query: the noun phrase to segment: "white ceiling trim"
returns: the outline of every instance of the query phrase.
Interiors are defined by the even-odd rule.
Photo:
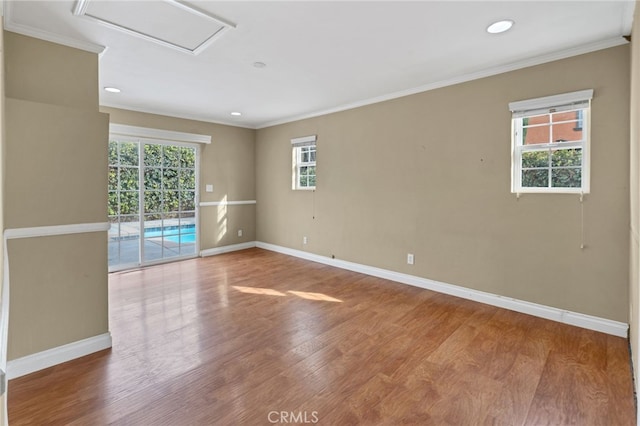
[[[238,122],[214,120],[203,116],[193,114],[169,113],[163,111],[150,108],[141,108],[115,102],[101,102],[99,107],[111,108],[137,112],[162,116],[172,118],[178,118],[187,120],[191,120],[214,124],[251,129],[257,129],[257,126],[244,125]]]
[[[260,129],[310,118],[321,116],[390,100],[436,89],[466,82],[525,68],[571,57],[621,45],[628,44],[627,40],[621,37],[612,38],[572,48],[495,67],[421,86],[344,105],[333,108],[301,115],[294,116],[257,125],[254,129]]]
[[[236,122],[211,120],[202,116],[185,114],[171,115],[173,117],[257,130],[278,125],[335,113],[411,95],[504,73],[571,57],[621,45],[629,43],[622,37],[616,37],[564,50],[503,65],[425,85],[410,89],[339,106],[332,108],[263,123],[254,126],[241,124]],[[117,103],[101,103],[101,106],[152,114],[168,116],[167,112],[158,110],[137,108]]]
[[[107,47],[101,45],[75,39],[46,31],[26,25],[13,22],[12,15],[12,1],[5,0],[2,2],[4,15],[4,29],[9,31],[28,36],[78,49],[101,55],[106,51]]]
[[[224,34],[227,30],[235,28],[235,24],[213,15],[202,11],[176,0],[161,0],[171,5],[182,11],[193,15],[205,19],[219,28],[201,42],[194,48],[190,48],[150,34],[111,21],[87,12],[88,7],[91,0],[77,0],[73,12],[74,15],[84,18],[110,28],[144,40],[188,54],[197,55],[203,51]]]

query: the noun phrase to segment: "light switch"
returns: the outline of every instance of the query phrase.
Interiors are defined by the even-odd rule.
[[[211,184],[206,184],[206,189],[205,187],[206,192],[213,192],[213,185]]]

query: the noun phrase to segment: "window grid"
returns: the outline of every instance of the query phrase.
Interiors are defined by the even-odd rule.
[[[316,183],[316,145],[311,145],[307,146],[295,147],[296,151],[296,189],[315,189]]]
[[[586,163],[587,133],[583,124],[588,111],[586,107],[578,109],[556,112],[552,108],[548,113],[514,118],[514,192],[587,192],[588,185],[585,167]]]

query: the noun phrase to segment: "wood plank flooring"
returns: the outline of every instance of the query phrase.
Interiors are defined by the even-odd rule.
[[[11,425],[69,424],[76,425],[262,425],[277,424],[366,425],[430,424],[469,425],[634,425],[635,411],[627,340],[310,262],[258,249],[249,250],[110,275],[110,327],[113,337],[113,348],[9,382],[9,417]]]

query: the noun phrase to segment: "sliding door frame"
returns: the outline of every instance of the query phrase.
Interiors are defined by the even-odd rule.
[[[200,210],[199,202],[200,196],[199,192],[201,147],[203,143],[210,143],[210,136],[199,135],[119,125],[110,125],[110,134],[109,141],[136,143],[138,148],[138,222],[140,227],[138,261],[134,263],[120,264],[109,266],[109,272],[113,272],[170,262],[198,257],[200,250]],[[145,168],[144,159],[144,144],[184,147],[195,149],[195,185],[194,192],[195,248],[195,253],[145,261],[144,250],[145,241],[144,234],[145,213],[144,208],[144,172]]]

